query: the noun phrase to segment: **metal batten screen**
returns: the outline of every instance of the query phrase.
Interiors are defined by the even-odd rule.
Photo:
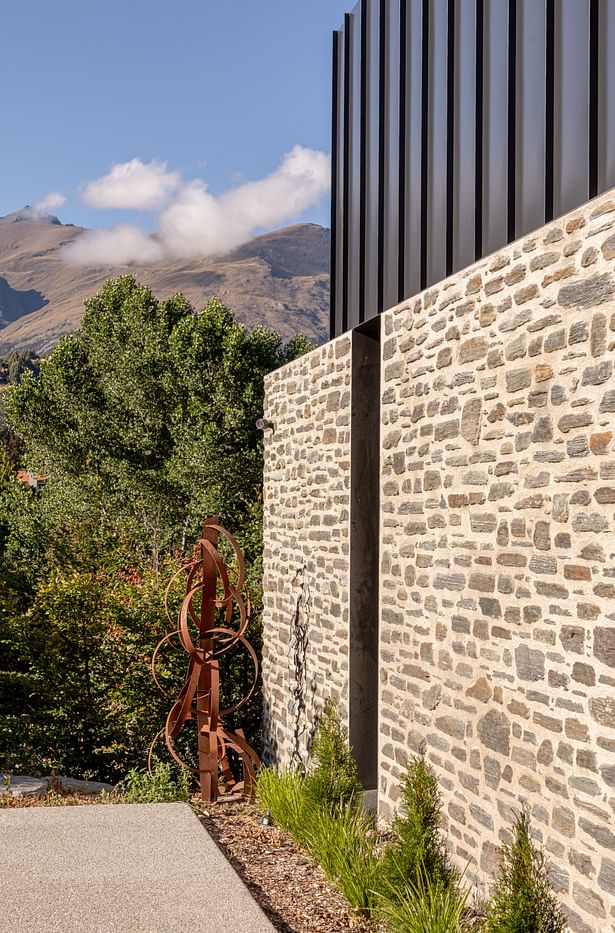
[[[361,0],[334,35],[333,54],[331,336],[336,336],[575,207],[615,184],[615,0]]]

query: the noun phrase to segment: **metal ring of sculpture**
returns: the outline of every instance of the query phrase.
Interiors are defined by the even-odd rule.
[[[201,538],[195,546],[192,560],[172,577],[165,592],[165,611],[169,621],[174,624],[168,608],[168,599],[174,585],[180,576],[187,573],[186,594],[181,605],[176,628],[161,639],[154,650],[151,663],[152,676],[157,687],[166,696],[157,676],[157,662],[160,649],[176,635],[190,658],[185,681],[167,717],[164,728],[157,734],[150,748],[148,762],[150,771],[154,747],[163,734],[170,754],[180,766],[199,775],[201,798],[212,803],[219,795],[242,792],[251,795],[254,789],[256,769],[260,762],[256,753],[247,742],[242,730],[228,731],[224,725],[224,717],[240,709],[253,694],[258,679],[258,661],[256,653],[244,635],[249,621],[250,601],[244,601],[245,574],[243,554],[235,538],[213,518],[205,522]],[[219,657],[238,645],[248,652],[254,671],[252,685],[239,701],[224,709],[220,709],[220,682]],[[175,748],[175,739],[187,721],[197,722],[198,767],[191,766],[180,757]],[[237,568],[233,570],[227,566],[218,549],[219,537],[226,539],[234,552]],[[235,751],[242,766],[242,780],[235,780],[228,759],[228,749]],[[239,609],[239,625],[232,628],[233,604]],[[199,629],[196,643],[190,631],[190,621]],[[216,614],[223,611],[224,625],[216,625]]]

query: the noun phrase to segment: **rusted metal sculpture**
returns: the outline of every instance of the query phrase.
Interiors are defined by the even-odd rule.
[[[245,580],[243,555],[235,539],[214,517],[205,521],[201,539],[195,544],[193,559],[172,578],[165,594],[165,605],[175,582],[181,574],[187,573],[186,592],[179,614],[177,628],[165,636],[157,645],[152,658],[152,675],[158,688],[164,693],[156,674],[156,664],[160,648],[174,637],[178,637],[190,660],[184,684],[167,717],[165,725],[152,744],[149,757],[150,768],[154,746],[163,733],[168,750],[176,762],[199,776],[201,796],[204,801],[213,802],[219,795],[242,792],[251,796],[255,783],[255,770],[259,764],[259,758],[246,740],[242,730],[228,731],[224,725],[224,717],[236,711],[246,703],[255,689],[258,673],[258,660],[254,650],[245,637],[249,619],[249,608],[243,598]],[[220,682],[219,657],[239,645],[247,650],[254,667],[253,682],[248,692],[235,704],[220,710]],[[198,751],[198,767],[193,767],[181,758],[175,748],[175,739],[187,721],[196,722]],[[235,554],[236,568],[232,569],[225,563],[218,549],[219,537],[226,539]],[[242,766],[242,780],[236,780],[229,765],[228,749],[235,751]],[[233,603],[238,608],[238,627],[233,627]],[[190,621],[198,628],[197,644],[191,635]],[[224,625],[216,625],[217,612],[224,615]],[[167,616],[173,623],[167,607]]]

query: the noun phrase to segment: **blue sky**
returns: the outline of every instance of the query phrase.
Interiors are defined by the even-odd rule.
[[[330,152],[330,71],[331,29],[338,28],[352,0],[225,0],[58,0],[3,4],[0,64],[0,112],[2,124],[0,151],[0,216],[42,198],[50,191],[62,193],[67,202],[55,211],[63,221],[91,227],[106,227],[136,220],[145,231],[156,228],[155,211],[103,210],[81,203],[80,194],[87,183],[107,174],[112,165],[138,159],[143,163],[162,162],[185,180],[201,178],[214,196],[249,179],[259,179],[275,170],[293,146]],[[301,218],[328,224],[328,197],[324,194],[317,203],[301,213]]]

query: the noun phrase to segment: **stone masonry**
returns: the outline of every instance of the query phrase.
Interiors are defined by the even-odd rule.
[[[342,718],[347,722],[349,651],[348,624],[349,586],[351,337],[344,335],[268,376],[264,415],[274,426],[265,432],[264,537],[264,628],[263,673],[265,717],[265,758],[282,766],[307,764],[316,715],[328,697],[338,701]]]
[[[382,323],[380,812],[387,816],[398,798],[398,780],[408,753],[424,748],[440,779],[451,847],[460,865],[470,862],[476,876],[496,869],[496,846],[508,840],[512,814],[525,800],[552,864],[552,880],[569,913],[572,930],[585,933],[615,929],[615,381],[615,192],[610,193],[386,313]]]
[[[552,879],[575,933],[607,933],[615,930],[615,373],[615,192],[610,192],[382,315],[380,418],[380,658],[378,767],[379,813],[390,819],[399,798],[399,780],[409,755],[423,749],[439,777],[450,852],[471,877],[487,883],[496,866],[496,847],[509,840],[513,814],[525,802],[552,866]],[[263,665],[269,756],[284,764],[304,760],[315,710],[331,695],[340,697],[343,717],[348,715],[349,554],[356,530],[349,520],[352,335],[343,336],[268,377],[265,416],[275,424],[265,439],[265,656]]]

